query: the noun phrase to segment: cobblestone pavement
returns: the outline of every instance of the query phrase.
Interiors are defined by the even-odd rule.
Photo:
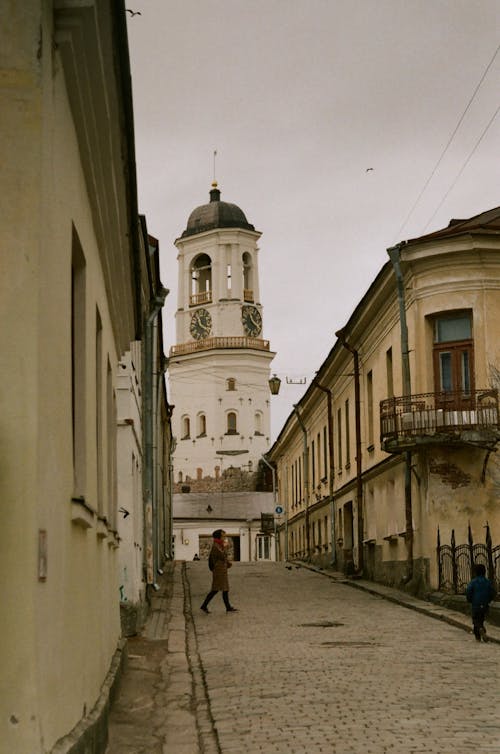
[[[127,677],[124,681],[125,696],[120,698],[112,716],[109,754],[314,754],[322,752],[329,754],[499,754],[500,750],[500,628],[490,628],[491,642],[479,644],[464,627],[470,623],[467,617],[408,597],[409,610],[399,604],[394,591],[379,587],[387,600],[305,568],[281,563],[236,563],[230,572],[231,600],[240,612],[226,614],[220,594],[211,603],[209,616],[198,609],[211,583],[206,563],[176,564],[167,618],[149,627],[151,654],[162,640],[167,646],[162,663],[164,671],[154,690],[153,713],[146,733],[156,719],[156,734],[146,742],[132,722],[126,736],[127,705],[137,698]]]
[[[206,615],[198,609],[209,582],[205,563],[187,565],[199,655],[203,665],[213,721],[221,753],[310,754],[325,752],[340,754],[424,753],[459,754],[466,752],[500,752],[500,647],[495,644],[478,644],[471,635],[452,626],[361,591],[350,588],[304,568],[288,570],[284,564],[235,564],[230,573],[231,599],[241,612],[226,615],[219,595],[212,601],[212,614]]]

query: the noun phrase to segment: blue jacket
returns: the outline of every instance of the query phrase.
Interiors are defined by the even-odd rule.
[[[491,580],[490,580],[484,576],[478,576],[468,583],[466,594],[467,601],[471,603],[473,608],[487,607],[490,602],[495,598],[495,589]]]

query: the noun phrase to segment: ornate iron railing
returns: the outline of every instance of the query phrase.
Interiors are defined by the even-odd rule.
[[[389,398],[380,402],[380,423],[382,443],[393,440],[403,440],[417,437],[432,436],[460,432],[466,430],[493,430],[500,431],[498,393],[497,389],[483,389],[474,391],[442,392],[415,394],[410,396]]]
[[[470,523],[468,527],[468,543],[457,545],[455,538],[455,530],[451,531],[451,545],[445,545],[441,544],[439,527],[437,535],[437,552],[439,583],[439,590],[459,594],[465,593],[466,587],[473,576],[473,566],[480,563],[484,565],[488,576],[494,583],[498,594],[500,590],[500,545],[493,546],[489,524],[485,525],[486,532],[485,543],[474,543]]]
[[[196,341],[175,345],[170,348],[170,357],[175,356],[208,350],[219,349],[250,349],[270,351],[270,341],[261,339],[249,337],[217,337],[207,338]]]

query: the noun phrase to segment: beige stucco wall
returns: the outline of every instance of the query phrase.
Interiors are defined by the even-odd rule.
[[[120,636],[116,541],[111,532],[98,537],[96,525],[85,529],[72,522],[71,498],[74,493],[72,448],[71,369],[71,260],[73,224],[86,257],[86,460],[85,499],[90,508],[97,506],[95,410],[95,319],[97,306],[102,320],[102,368],[108,360],[114,367],[118,361],[97,242],[60,60],[52,44],[52,9],[35,1],[3,7],[0,73],[1,151],[2,155],[1,304],[2,319],[0,357],[4,377],[0,408],[2,418],[1,447],[2,506],[0,532],[0,569],[2,584],[2,671],[0,681],[0,750],[7,752],[46,752],[94,706]],[[47,532],[47,580],[38,579],[38,530]],[[111,524],[115,512],[107,509],[108,520]]]

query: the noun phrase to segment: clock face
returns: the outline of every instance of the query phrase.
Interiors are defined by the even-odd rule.
[[[261,315],[257,308],[249,305],[242,306],[242,321],[244,330],[247,335],[252,337],[256,337],[261,333],[262,327],[262,320]]]
[[[194,339],[199,340],[205,338],[210,334],[212,325],[212,319],[210,313],[204,308],[199,308],[192,315],[190,325],[190,333]]]

